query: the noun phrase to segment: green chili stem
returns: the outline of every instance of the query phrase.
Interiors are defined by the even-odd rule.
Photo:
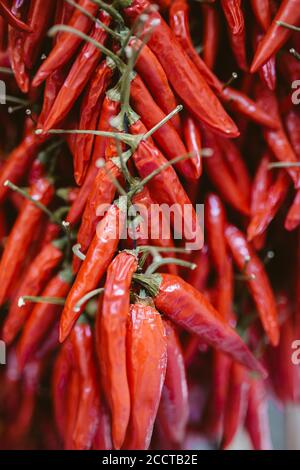
[[[228,81],[223,85],[222,90],[224,90],[231,85],[233,81],[234,81],[238,78],[238,74],[235,72],[233,72],[232,75]]]
[[[143,140],[145,140],[155,133],[155,132],[167,122],[175,115],[179,113],[179,112],[183,110],[183,106],[181,105],[179,105],[171,112],[161,121],[151,129],[143,136]]]
[[[300,53],[299,53],[293,48],[292,47],[289,51],[296,59],[300,61]]]
[[[287,168],[300,167],[300,162],[273,162],[268,165],[268,169],[270,170],[276,168]]]
[[[63,298],[52,297],[26,296],[21,296],[18,301],[18,306],[20,307],[25,306],[26,302],[37,303],[43,303],[47,304],[62,305],[62,307],[65,303],[65,299]]]
[[[0,67],[0,73],[9,74],[14,75],[14,73],[12,69],[8,67]]]
[[[276,21],[277,25],[282,26],[291,30],[298,32],[300,32],[300,27],[298,27],[282,21]]]
[[[104,288],[99,288],[88,293],[80,299],[74,308],[74,312],[79,312],[81,309],[82,305],[83,305],[91,299],[96,296],[104,292]]]
[[[111,15],[117,22],[123,24],[124,22],[124,20],[121,14],[112,6],[108,4],[101,0],[90,0],[94,3],[98,5],[105,11]]]
[[[31,196],[24,190],[20,188],[7,179],[3,184],[8,187],[14,191],[18,193],[31,202],[38,208],[42,211],[49,216],[49,218],[53,219],[53,215],[51,211],[44,205],[38,201],[36,200]]]
[[[81,261],[84,261],[86,259],[86,255],[85,255],[80,251],[81,247],[81,244],[78,243],[78,244],[73,245],[72,250],[73,254],[78,257]]]
[[[171,258],[164,258],[159,261],[155,262],[152,263],[147,269],[145,273],[145,275],[150,275],[154,274],[156,270],[160,268],[161,266],[169,264],[174,264],[194,270],[196,268],[196,264],[188,262],[184,260],[179,259],[170,257]]]

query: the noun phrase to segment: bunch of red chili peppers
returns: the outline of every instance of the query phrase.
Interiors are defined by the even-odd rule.
[[[2,449],[186,449],[205,441],[215,448],[229,449],[241,431],[246,430],[252,449],[271,449],[272,443],[268,412],[269,400],[273,400],[286,412],[287,447],[300,447],[294,432],[300,415],[300,312],[300,0],[213,0],[200,2],[184,0],[114,0],[6,0],[0,1],[0,53],[1,103],[0,192],[0,340],[0,445]],[[151,208],[156,204],[177,207],[168,224],[174,226],[176,217],[184,229],[184,238],[165,237],[160,225],[154,238]],[[204,245],[187,251],[185,242],[203,238],[197,203],[204,205]],[[134,205],[142,206],[149,223],[145,229],[142,217],[130,215]]]

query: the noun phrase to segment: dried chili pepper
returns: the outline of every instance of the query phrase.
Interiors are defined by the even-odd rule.
[[[270,25],[271,21],[271,15],[270,0],[251,0],[251,6],[256,19],[261,27],[264,31],[267,31]]]
[[[28,74],[24,60],[24,45],[25,33],[23,31],[17,30],[13,27],[9,25],[8,32],[8,44],[10,61],[12,69],[13,69],[15,78],[19,87],[23,93],[28,93],[29,89],[29,78]],[[14,0],[11,9],[12,14],[17,18],[20,19],[25,9],[26,12],[26,2],[23,0]]]
[[[250,379],[250,386],[248,394],[248,406],[246,420],[245,424],[255,450],[271,450],[272,448],[268,414],[268,404],[266,388],[262,380]]]
[[[64,31],[61,35],[58,42],[57,42],[47,58],[40,67],[33,80],[32,85],[33,87],[37,87],[51,74],[70,60],[82,41],[79,37]],[[75,9],[68,23],[68,25],[84,33],[88,32],[91,26],[92,20],[81,13],[78,9]],[[90,0],[80,0],[78,4],[94,17],[97,13],[99,6]]]
[[[289,209],[284,225],[286,229],[287,230],[291,231],[295,229],[299,226],[300,222],[300,190],[298,190],[296,194],[293,202]]]
[[[121,252],[110,265],[107,271],[102,307],[99,312],[100,320],[98,334],[98,354],[102,379],[107,401],[110,407],[112,418],[112,436],[114,447],[120,449],[124,441],[130,414],[130,398],[126,366],[126,329],[129,312],[130,296],[130,287],[133,275],[137,268],[137,260],[135,255],[125,252]]]
[[[80,397],[80,377],[78,369],[73,367],[67,389],[66,410],[66,421],[64,433],[64,450],[76,450],[73,442],[73,434],[78,414],[79,409]]]
[[[230,41],[233,52],[235,57],[238,64],[241,69],[247,71],[246,43],[245,30],[244,14],[242,9],[241,0],[221,0],[221,4],[226,20],[230,35]]]
[[[1,0],[0,3],[0,15],[8,22],[10,26],[20,31],[28,33],[32,33],[33,32],[33,28],[29,25],[28,25],[19,19],[7,5],[5,0]]]
[[[220,38],[220,26],[219,15],[217,9],[212,5],[204,3],[200,5],[203,18],[203,36],[202,40],[203,50],[203,59],[208,68],[212,70],[215,64]]]
[[[275,56],[271,56],[269,60],[259,69],[259,73],[260,77],[268,87],[270,90],[274,91],[276,87],[277,76],[276,71],[276,58]],[[263,37],[263,34],[257,30],[254,30],[254,44],[255,48],[259,44]]]
[[[131,305],[130,309],[129,324],[127,334],[128,368],[128,378],[131,402],[131,411],[128,431],[124,445],[124,449],[138,449],[147,450],[150,444],[154,423],[160,401],[161,394],[166,372],[167,360],[167,344],[165,331],[163,323],[159,314],[152,306],[141,301],[136,304]]]
[[[265,36],[262,40],[257,49],[251,66],[251,73],[255,72],[263,65],[267,62],[269,58],[281,48],[289,38],[292,32],[291,30],[278,24],[279,21],[292,25],[297,26],[300,20],[299,0],[283,0],[272,23],[268,29]]]
[[[187,114],[183,119],[183,124],[182,122],[183,130],[183,134],[188,152],[194,157],[191,160],[191,162],[194,166],[194,173],[197,178],[201,177],[202,171],[202,154],[201,156],[202,142],[201,135],[199,127],[195,121],[194,118]]]

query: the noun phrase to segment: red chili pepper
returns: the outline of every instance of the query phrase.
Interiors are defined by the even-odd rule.
[[[87,129],[92,130],[96,129],[102,106],[103,106],[104,95],[112,78],[113,72],[113,68],[109,61],[102,61],[94,73],[89,83],[83,99],[80,111],[80,118],[78,128],[81,130]],[[75,174],[78,175],[76,180],[77,184],[81,185],[87,169],[87,165],[92,155],[93,145],[96,138],[92,135],[83,135],[85,134],[76,136],[76,151],[74,157]]]
[[[93,450],[112,450],[113,448],[111,436],[111,425],[109,413],[105,404],[103,402],[100,406],[100,409],[98,417],[98,426],[93,443]]]
[[[1,0],[0,3],[0,15],[8,22],[10,26],[22,32],[30,33],[34,32],[30,24],[30,26],[25,23],[19,19],[17,15],[10,9],[5,0]]]
[[[75,7],[66,1],[62,2],[58,1],[56,5],[54,24],[68,24],[68,23],[74,12]],[[58,32],[55,37],[53,41],[54,44],[58,41],[63,33],[64,32]]]
[[[247,284],[264,328],[273,346],[278,345],[279,339],[279,328],[278,315],[275,301],[273,291],[266,273],[263,264],[257,256],[250,244],[248,244],[243,234],[235,227],[228,225],[225,231],[226,239],[234,260],[238,267],[248,278]]]
[[[298,190],[295,197],[293,202],[289,209],[284,225],[286,229],[287,230],[291,231],[295,229],[299,226],[300,222],[300,190]]]
[[[278,119],[279,126],[278,130],[264,129],[263,134],[267,143],[277,160],[285,162],[298,162],[297,158],[284,130],[279,111],[278,104],[276,97],[271,91],[259,84],[256,86],[256,93],[258,97],[258,102],[266,112],[268,112]],[[300,186],[300,172],[299,168],[287,168],[287,170],[294,182],[295,187],[298,189]]]
[[[32,69],[40,52],[45,34],[52,19],[54,11],[54,5],[53,1],[49,0],[37,0],[30,3],[29,11],[27,17],[27,21],[32,31],[32,33],[26,37],[24,44],[24,60],[25,64],[28,69]]]
[[[299,132],[300,120],[300,116],[294,110],[290,110],[286,116],[285,119],[285,123],[291,143],[296,154],[298,159],[300,160],[300,137]]]
[[[273,54],[270,58],[259,70],[259,74],[261,79],[266,85],[270,90],[274,91],[276,88],[277,75],[276,74],[276,58]],[[262,33],[256,28],[255,27],[253,39],[254,39],[254,47],[256,47],[257,48],[263,37],[263,33]]]
[[[44,127],[45,131],[55,127],[58,123],[62,122],[74,105],[74,104],[86,85],[89,81],[102,55],[101,51],[92,44],[87,42],[83,47],[77,56],[65,81],[57,96],[52,108],[47,117]],[[96,23],[90,35],[91,38],[101,44],[104,44],[107,38],[107,32],[103,30],[102,26]],[[104,23],[107,27],[110,23],[111,19],[109,15],[103,11],[101,11],[98,16],[102,23]]]
[[[253,216],[264,208],[269,188],[271,184],[272,180],[272,174],[268,167],[270,162],[270,158],[268,154],[264,154],[261,159],[253,181],[251,195],[251,216]]]
[[[190,162],[194,165],[194,171],[195,177],[199,178],[202,173],[202,157],[201,153],[202,147],[202,142],[201,135],[199,127],[195,121],[194,118],[187,114],[183,119],[183,134],[186,146],[188,151],[193,157]]]
[[[148,87],[151,94],[158,105],[166,115],[173,111],[177,107],[177,102],[172,90],[170,87],[167,77],[160,63],[149,47],[145,43],[140,51],[134,68],[140,76],[143,81]],[[180,119],[178,115],[175,115],[170,121],[173,125],[178,133],[180,134],[181,130],[180,123]],[[133,48],[138,50],[143,43],[136,38],[134,38],[129,43]]]
[[[61,318],[60,333],[60,342],[64,341],[70,332],[73,326],[83,310],[83,305],[78,311],[74,311],[77,304],[82,298],[86,294],[97,287],[110,262],[117,248],[119,241],[119,235],[122,231],[125,215],[121,209],[114,203],[110,208],[105,216],[99,224],[95,235],[87,253],[86,258],[83,262],[68,296],[65,305]]]
[[[179,340],[171,323],[163,321],[166,334],[167,346],[167,366],[165,379],[163,387],[156,421],[161,431],[167,439],[171,442],[180,446],[183,442],[185,436],[189,414],[188,393],[187,381],[183,355]]]
[[[59,68],[66,64],[72,57],[78,48],[82,41],[78,36],[65,32],[62,34],[47,58],[42,64],[34,77],[32,84],[33,87],[37,87],[51,74]],[[88,32],[93,21],[85,15],[82,14],[78,9],[74,9],[73,14],[69,20],[68,25],[84,33]],[[94,17],[97,13],[99,6],[90,0],[79,0],[78,4]]]
[[[210,179],[223,197],[230,205],[243,214],[248,215],[249,211],[248,202],[244,194],[240,189],[232,173],[232,169],[228,167],[225,161],[221,150],[215,138],[209,131],[205,130],[205,145],[213,150],[213,155],[205,159],[204,164],[205,168]]]
[[[213,5],[204,3],[200,5],[202,15],[203,19],[203,35],[202,39],[203,51],[203,60],[209,69],[213,70],[216,60],[217,53],[220,39],[220,26],[219,15],[217,9]]]
[[[207,233],[207,241],[211,258],[217,273],[222,276],[227,256],[227,252],[226,241],[224,235],[226,217],[224,208],[220,199],[217,195],[211,193],[206,197],[205,208],[205,225]]]
[[[124,449],[136,449],[147,450],[150,444],[154,423],[159,405],[166,372],[167,362],[167,345],[165,331],[163,323],[159,314],[156,310],[145,302],[140,301],[139,303],[130,306],[130,311],[129,324],[127,333],[128,373],[128,378],[131,402],[131,412],[127,435],[124,445]]]
[[[237,363],[233,362],[231,367],[229,379],[229,386],[225,409],[224,424],[223,436],[221,446],[224,450],[228,447],[234,438],[237,432],[244,422],[247,410],[247,404],[249,385],[246,368]]]
[[[76,450],[73,442],[73,434],[78,414],[79,409],[80,395],[80,377],[78,369],[73,368],[67,389],[66,410],[66,421],[64,433],[64,450]]]
[[[158,12],[152,12],[148,14],[149,20],[145,26],[144,32],[146,33],[149,28],[153,20],[159,20],[160,24],[153,29],[148,45],[160,62],[163,67],[172,87],[189,110],[196,118],[205,123],[217,131],[230,137],[237,137],[239,133],[235,125],[229,116],[225,112],[217,98],[211,90],[190,60],[186,56],[184,51]],[[133,0],[130,7],[126,8],[124,11],[126,17],[133,21],[146,9],[149,10],[150,4],[145,0]]]
[[[20,213],[8,238],[2,257],[0,265],[0,306],[7,298],[8,291],[13,281],[15,276],[22,265],[24,260],[24,254],[29,247],[34,235],[36,228],[42,220],[43,215],[42,211],[31,202],[27,200],[24,204],[23,209]],[[30,194],[36,200],[45,205],[49,204],[53,196],[53,186],[49,181],[43,178],[31,187]]]
[[[54,414],[56,426],[60,435],[61,439],[64,439],[66,428],[66,422],[67,392],[70,381],[72,370],[72,346],[70,341],[66,341],[62,346],[55,360],[52,376],[52,381],[51,385]]]
[[[10,61],[13,72],[18,86],[23,93],[28,93],[29,89],[29,77],[26,68],[24,60],[24,47],[25,33],[17,30],[13,27],[9,25],[8,32],[8,44]],[[24,9],[26,12],[26,4],[25,0],[14,0],[11,9],[12,14],[19,20],[22,16]]]
[[[248,406],[246,420],[246,428],[248,432],[254,448],[254,450],[272,450],[272,444],[270,432],[270,427],[268,413],[268,400],[266,388],[262,380],[250,379],[250,386],[248,394]]]
[[[43,106],[40,115],[39,115],[37,127],[39,128],[43,128],[46,119],[49,114],[50,110],[51,110],[56,98],[67,76],[68,69],[68,65],[61,68],[52,73],[46,80],[43,98]]]
[[[179,180],[175,171],[172,167],[168,167],[153,178],[147,185],[150,191],[152,198],[157,202],[161,204],[165,203],[170,207],[174,208],[174,219],[182,222],[177,230],[181,228],[183,222],[183,238],[191,243],[196,240],[197,244],[202,246],[203,239],[202,232],[197,216],[193,207]],[[149,141],[142,141],[133,155],[134,162],[140,176],[144,178],[154,171],[158,169],[167,162],[159,150]],[[129,128],[133,134],[139,134],[145,128],[139,120]],[[188,216],[186,213],[188,207]]]
[[[285,27],[278,25],[278,21],[284,22],[295,26],[299,25],[300,19],[300,4],[299,0],[283,0],[271,25],[268,29],[265,36],[259,45],[256,52],[250,69],[251,73],[255,73],[258,69],[268,61],[270,57],[278,51],[287,41],[291,35],[292,31]]]
[[[3,338],[8,345],[12,342],[32,311],[32,303],[25,303],[25,305],[19,306],[19,298],[24,295],[35,296],[39,295],[49,279],[54,270],[59,264],[63,256],[62,252],[54,243],[50,242],[44,246],[44,247],[31,263],[26,273],[26,275],[18,288],[16,295],[11,305],[3,326]]]
[[[126,366],[126,329],[129,312],[130,296],[130,286],[132,281],[132,277],[137,268],[137,261],[136,256],[126,252],[121,252],[114,260],[108,268],[104,290],[104,294],[102,308],[99,312],[100,320],[98,327],[98,356],[100,365],[101,375],[107,401],[110,407],[112,418],[112,436],[114,448],[119,449],[122,447],[125,437],[130,415],[130,398]]]
[[[14,149],[7,159],[5,163],[1,169],[0,184],[0,202],[3,202],[7,196],[9,192],[9,188],[6,186],[4,186],[5,181],[8,180],[17,185],[21,179],[24,175],[29,167],[40,147],[45,141],[48,137],[43,137],[33,134],[31,134],[24,139],[19,146]]]
[[[263,372],[263,368],[253,356],[237,334],[221,317],[204,295],[183,280],[177,276],[166,274],[157,274],[149,280],[144,277],[142,281],[139,276],[135,275],[143,285],[148,286],[154,281],[153,288],[154,302],[157,309],[182,327],[196,334],[203,340],[217,349],[230,355],[235,359],[251,369]]]
[[[232,50],[239,66],[242,70],[247,71],[248,67],[247,65],[246,48],[246,40],[245,31],[244,16],[241,3],[241,0],[221,0],[221,4],[226,20],[230,35],[229,37],[231,45]]]
[[[232,361],[230,357],[214,349],[213,356],[212,388],[211,407],[209,419],[209,431],[214,435],[220,435],[224,428],[224,417],[226,409],[226,401],[228,393],[228,385],[230,378],[231,367]]]
[[[190,270],[187,280],[189,284],[193,286],[196,290],[202,291],[205,289],[210,270],[210,261],[209,256],[208,249],[207,245],[204,245],[203,248],[195,253],[193,262],[196,264],[196,268],[194,270]]]
[[[267,31],[271,23],[271,15],[270,0],[251,0],[251,6],[256,19],[261,27],[264,31]]]
[[[72,436],[75,449],[80,450],[86,450],[91,449],[98,425],[98,416],[100,408],[100,393],[95,362],[94,339],[92,329],[87,323],[79,322],[74,328],[70,337],[73,348],[74,360],[77,366],[80,378],[79,395],[79,403],[77,416]]]
[[[299,79],[300,69],[300,61],[295,58],[288,52],[282,51],[280,55],[277,60],[279,68],[281,74],[285,79],[290,88],[290,84],[298,80]]]
[[[25,324],[21,337],[19,341],[17,350],[20,367],[22,368],[27,361],[32,358],[32,357],[55,322],[59,318],[62,308],[61,306],[49,303],[37,303],[30,314],[28,319]],[[46,287],[43,291],[41,295],[45,297],[64,298],[69,292],[72,278],[72,274],[68,268],[67,270],[62,271],[50,280]]]

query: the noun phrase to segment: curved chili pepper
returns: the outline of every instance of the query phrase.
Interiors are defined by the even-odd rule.
[[[130,316],[127,334],[128,368],[128,378],[131,402],[131,412],[127,435],[124,445],[124,449],[136,449],[147,450],[150,444],[154,423],[159,405],[166,372],[167,360],[167,345],[165,331],[163,323],[159,314],[154,308],[146,304],[140,302],[130,306]]]
[[[156,288],[153,292],[154,296],[154,302],[157,309],[183,328],[196,334],[203,340],[217,349],[230,355],[237,361],[252,369],[263,373],[263,368],[254,357],[238,335],[222,318],[207,299],[206,297],[183,280],[177,276],[166,274],[157,274],[151,279],[155,280]],[[147,280],[141,281],[139,277],[139,282],[144,282],[145,286],[149,285]]]
[[[2,257],[0,265],[0,306],[6,300],[9,288],[14,279],[14,277],[22,264],[24,260],[24,253],[28,248],[34,236],[34,231],[41,221],[43,216],[43,212],[28,200],[24,203],[23,208],[18,217],[8,238]],[[44,205],[49,205],[54,193],[52,184],[47,180],[43,178],[36,182],[31,188],[30,195]]]
[[[271,15],[270,0],[251,0],[251,6],[256,19],[261,27],[264,31],[267,31],[271,23]]]
[[[205,137],[205,145],[213,150],[213,156],[206,158],[204,162],[205,168],[210,179],[224,199],[237,210],[247,216],[249,213],[248,201],[246,199],[244,194],[240,189],[233,176],[225,162],[220,148],[216,140],[212,134],[205,129],[204,139]]]
[[[148,45],[160,62],[163,67],[172,87],[189,110],[196,118],[205,123],[215,130],[230,137],[237,137],[239,133],[234,123],[224,110],[219,101],[190,60],[187,59],[184,51],[158,12],[152,12],[148,15],[149,19],[144,30],[145,33],[154,19],[161,22],[153,30]],[[149,8],[149,4],[147,0],[133,0],[130,7],[124,9],[125,16],[132,21],[136,20],[139,15]]]
[[[1,0],[0,3],[0,15],[8,22],[10,26],[22,32],[28,33],[32,33],[33,31],[32,27],[28,25],[19,19],[7,5],[5,0]]]
[[[203,236],[201,228],[194,209],[177,176],[176,172],[172,167],[168,167],[153,178],[147,185],[154,200],[161,204],[165,203],[170,207],[174,207],[174,219],[183,224],[183,238],[188,241],[192,242],[196,240],[197,244],[202,246],[203,240]],[[140,176],[144,178],[153,171],[158,169],[167,162],[159,150],[149,141],[142,141],[133,155],[133,160]],[[138,134],[143,127],[142,123],[139,121],[130,127],[132,134]],[[190,209],[188,216],[185,213],[185,207]],[[168,184],[164,184],[167,180]]]
[[[78,127],[81,130],[87,129],[92,130],[96,129],[101,110],[102,104],[105,97],[104,95],[112,78],[113,72],[113,68],[108,61],[102,61],[94,73],[90,81],[82,102]],[[76,136],[76,150],[74,158],[75,172],[79,175],[76,180],[77,184],[81,185],[86,172],[87,165],[90,160],[92,153],[94,141],[95,139],[93,135],[83,135],[85,134]]]
[[[250,379],[250,386],[248,394],[248,406],[246,420],[246,427],[255,450],[272,450],[272,444],[270,432],[270,427],[268,415],[268,400],[265,386],[262,380]]]
[[[70,60],[82,41],[78,36],[65,32],[61,34],[59,41],[58,40],[46,60],[42,63],[33,80],[32,85],[33,87],[37,87],[51,74],[59,68],[66,64]],[[84,15],[77,9],[75,9],[68,23],[68,25],[84,33],[88,32],[93,21],[85,15]],[[79,5],[89,13],[94,16],[96,15],[99,7],[98,5],[90,0],[79,0]]]
[[[173,443],[181,445],[185,436],[189,412],[187,380],[183,356],[179,340],[171,323],[167,321],[163,321],[166,335],[167,347],[167,365],[166,374],[161,396],[156,422],[164,436]]]
[[[93,239],[86,256],[86,258],[83,262],[68,296],[65,305],[61,318],[60,331],[60,342],[63,342],[69,334],[73,326],[83,310],[83,305],[79,311],[73,311],[80,299],[89,292],[97,287],[111,260],[117,248],[119,241],[119,235],[122,231],[125,215],[121,209],[114,203],[110,208],[105,216],[99,224],[97,228],[97,232]]]
[[[124,441],[130,415],[130,398],[126,367],[126,326],[129,313],[130,295],[130,287],[133,275],[137,268],[137,261],[136,256],[126,252],[121,252],[114,260],[108,268],[104,291],[102,310],[99,311],[100,319],[98,337],[99,344],[98,351],[102,381],[105,390],[106,398],[111,410],[112,420],[112,436],[114,448],[120,449]]]
[[[273,292],[262,262],[258,258],[250,244],[248,244],[244,236],[236,227],[229,225],[225,231],[226,239],[234,260],[240,270],[248,277],[247,284],[253,299],[256,305],[259,316],[272,345],[276,346],[279,341],[279,327],[277,310]]]
[[[13,70],[16,81],[20,89],[24,93],[28,93],[29,89],[29,77],[26,68],[24,60],[24,45],[25,33],[17,30],[13,27],[9,25],[8,32],[8,42],[9,54],[11,66]],[[25,0],[14,0],[11,9],[12,14],[17,18],[20,19],[23,13],[26,8],[26,4]]]
[[[292,31],[285,27],[278,25],[278,21],[284,22],[295,26],[299,25],[300,19],[300,8],[299,0],[283,0],[278,10],[276,15],[257,49],[250,69],[251,73],[255,73],[258,69],[268,61],[270,57],[278,51],[287,41],[291,35]]]
[[[270,90],[274,91],[276,87],[277,76],[276,73],[276,58],[274,55],[270,57],[270,59],[259,69],[259,73],[260,77],[268,87]],[[262,33],[256,28],[255,28],[253,33],[253,37],[254,47],[258,48],[257,47],[259,43],[260,43],[263,37],[263,33]]]
[[[246,72],[248,68],[247,64],[246,49],[246,40],[245,31],[244,16],[241,3],[241,0],[221,0],[221,4],[226,20],[228,28],[230,34],[229,39],[230,39],[231,47],[239,67]]]
[[[36,351],[46,335],[53,325],[58,317],[62,309],[61,306],[43,303],[36,304],[24,326],[22,334],[18,344],[17,355],[18,353],[18,359],[21,369]],[[63,298],[69,293],[72,277],[72,273],[67,269],[62,271],[50,280],[46,287],[43,291],[41,295],[45,297],[52,297]]]
[[[194,118],[187,114],[183,119],[183,124],[182,122],[183,130],[183,135],[188,152],[195,157],[191,159],[191,163],[194,165],[194,169],[195,177],[199,178],[202,173],[202,154],[201,156],[202,142],[201,135],[199,127],[195,121]]]
[[[31,263],[26,273],[26,275],[18,288],[16,295],[11,305],[3,326],[3,339],[9,344],[12,342],[30,314],[32,310],[32,304],[28,303],[22,306],[18,306],[19,298],[24,295],[37,296],[45,286],[51,275],[60,262],[63,256],[62,251],[52,242],[45,245],[44,247]]]
[[[100,50],[93,44],[87,42],[83,47],[77,56],[65,81],[57,96],[52,108],[46,119],[44,126],[44,130],[46,131],[54,127],[64,119],[74,104],[93,74],[102,54]],[[90,35],[91,38],[101,44],[104,44],[107,38],[107,32],[97,23],[96,23]],[[110,23],[111,19],[109,15],[103,11],[101,11],[98,16],[102,23],[108,26]]]
[[[240,427],[244,422],[246,416],[249,385],[246,368],[237,363],[233,362],[231,367],[229,379],[229,386],[225,409],[224,426],[221,448],[225,449],[230,445]]]
[[[91,328],[87,323],[79,322],[74,328],[70,337],[73,349],[74,359],[78,368],[80,378],[79,397],[79,402],[78,411],[74,427],[72,436],[75,449],[87,450],[91,449],[98,425],[98,417],[100,406],[100,396],[95,363],[94,338]]]
[[[55,360],[53,369],[51,386],[55,421],[58,430],[61,438],[64,439],[66,428],[66,416],[67,396],[67,392],[70,381],[72,370],[72,346],[70,341],[66,341],[62,346]]]
[[[32,33],[26,37],[24,44],[24,60],[25,64],[28,69],[32,69],[39,54],[41,49],[43,40],[48,27],[53,16],[54,9],[54,5],[53,1],[49,0],[37,0],[30,3],[29,11],[27,17],[27,21],[32,31]]]
[[[285,162],[298,162],[297,157],[288,139],[283,127],[275,94],[261,84],[257,84],[256,91],[258,102],[266,112],[268,112],[278,119],[279,128],[276,130],[264,129],[263,134],[264,138],[277,160]],[[299,168],[286,168],[289,174],[293,180],[294,184],[297,189],[300,187],[300,172]]]
[[[158,105],[166,115],[173,111],[177,105],[176,99],[171,89],[166,75],[160,63],[149,47],[144,43],[137,58],[134,68],[148,87],[151,94]],[[178,115],[175,115],[170,121],[173,125],[178,133],[180,134],[180,119]],[[129,42],[129,45],[138,50],[142,44],[136,37]]]
[[[200,5],[203,18],[203,35],[202,39],[203,51],[203,60],[209,69],[213,70],[215,63],[219,44],[220,36],[220,24],[218,12],[216,8],[212,5],[206,3]]]

